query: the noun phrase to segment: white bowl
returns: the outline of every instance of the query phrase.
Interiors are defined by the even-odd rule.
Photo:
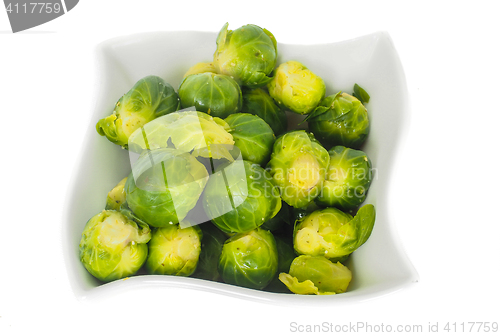
[[[325,80],[328,96],[340,90],[351,93],[355,82],[365,88],[371,97],[368,107],[371,120],[371,132],[363,149],[371,159],[376,173],[365,202],[376,205],[377,215],[374,231],[368,241],[353,254],[348,265],[353,273],[353,280],[347,292],[339,295],[319,296],[308,296],[272,293],[198,279],[184,277],[140,275],[102,285],[88,273],[79,260],[78,249],[81,233],[88,219],[103,210],[107,192],[131,171],[127,152],[96,133],[95,125],[99,119],[111,113],[115,103],[139,79],[148,75],[156,75],[162,77],[174,87],[178,88],[183,75],[189,67],[199,62],[211,60],[215,47],[216,34],[207,32],[154,32],[116,38],[100,44],[97,49],[100,78],[96,106],[86,137],[77,172],[71,188],[63,224],[63,249],[70,283],[78,299],[90,299],[129,290],[138,286],[176,286],[209,291],[227,295],[281,304],[306,304],[317,305],[366,300],[393,292],[418,280],[418,275],[410,262],[393,230],[395,224],[390,222],[390,205],[387,201],[391,173],[401,134],[406,128],[408,117],[408,99],[404,73],[395,49],[388,34],[380,32],[346,41],[319,45],[294,45],[278,44],[279,63],[289,60],[300,61]]]

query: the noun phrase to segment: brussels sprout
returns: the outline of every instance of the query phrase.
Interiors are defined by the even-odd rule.
[[[79,246],[79,250],[80,260],[88,271],[95,277],[103,282],[107,282],[133,275],[139,270],[146,260],[148,252],[147,244],[151,237],[150,230],[148,226],[141,223],[137,224],[119,212],[114,210],[103,210],[102,212],[94,216],[86,223]]]
[[[278,263],[278,254],[274,237],[269,231],[258,228],[251,231],[236,234],[230,238],[224,243],[218,266],[218,270],[224,282],[249,288],[258,289],[262,289],[270,283],[277,271]]]
[[[169,147],[175,148],[183,152],[192,152],[196,156],[210,157],[215,159],[224,158],[232,159],[233,157],[226,151],[224,151],[225,147],[220,145],[233,145],[234,141],[232,135],[228,132],[230,129],[229,125],[222,119],[210,116],[205,113],[194,111],[183,111],[181,112],[174,112],[156,119],[150,122],[132,134],[129,140],[129,150],[135,152],[140,153],[146,149],[150,150]]]
[[[347,210],[351,210],[356,208],[366,199],[366,195],[372,180],[371,162],[365,153],[360,150],[356,150],[340,146],[336,146],[329,151],[330,157],[330,162],[322,189],[320,194],[316,200],[317,203],[326,206],[335,207]]]
[[[366,242],[372,231],[375,220],[375,209],[373,205],[369,204],[360,208],[354,218],[349,214],[343,212],[335,208],[327,208],[315,211],[299,220],[295,223],[294,234],[294,248],[298,254],[305,254],[313,256],[323,256],[329,259],[339,258],[349,255]]]
[[[272,71],[276,65],[277,55],[277,42],[273,35],[267,30],[251,24],[243,26],[233,31],[228,29],[228,23],[226,23],[219,33],[216,42],[217,48],[214,54],[213,64],[217,72],[223,74],[233,77],[240,85],[254,88],[262,86],[268,83],[272,78],[268,76]]]
[[[326,88],[323,80],[308,69],[302,63],[295,61],[290,61],[281,64],[274,72],[274,76],[267,86],[271,97],[281,106],[283,106],[292,111],[299,114],[307,114],[314,110],[324,97]]]
[[[275,239],[278,253],[278,265],[277,272],[270,284],[265,288],[266,291],[282,293],[291,293],[288,289],[279,279],[279,274],[283,272],[288,272],[290,268],[292,262],[297,256],[293,248],[293,243],[291,238],[280,235],[273,234]]]
[[[242,94],[239,86],[234,79],[229,76],[207,72],[206,73],[194,74],[184,78],[179,88],[179,96],[182,108],[195,106],[197,110],[216,117],[224,118],[231,114],[240,111],[242,104]]]
[[[226,235],[210,222],[207,222],[197,226],[202,230],[203,236],[201,243],[201,251],[196,272],[191,276],[198,278],[215,281],[219,281],[220,277],[217,268],[223,245],[227,239]]]
[[[262,118],[273,130],[276,137],[286,132],[287,128],[287,117],[285,112],[279,108],[267,92],[261,88],[252,89],[244,88],[242,90],[243,103],[241,112],[253,114]]]
[[[198,226],[190,226],[182,229],[177,225],[171,225],[154,229],[152,235],[150,242],[148,243],[149,253],[146,263],[146,268],[149,274],[187,276],[191,275],[196,269],[201,250],[202,232]]]
[[[162,227],[176,224],[184,219],[189,211],[195,206],[205,186],[208,177],[208,173],[204,165],[197,161],[193,155],[170,148],[161,148],[143,153],[134,165],[125,185],[126,200],[129,207],[138,217],[154,227]]]
[[[203,206],[207,214],[214,224],[220,229],[225,232],[245,232],[256,228],[277,214],[281,208],[281,199],[278,191],[271,181],[269,174],[261,167],[248,161],[240,160],[229,164],[225,164],[218,167],[215,174],[211,175],[203,194]],[[246,178],[241,178],[243,173]]]
[[[344,293],[352,279],[352,274],[350,270],[339,262],[334,263],[324,257],[318,256],[301,255],[294,259],[291,264],[289,274],[285,273],[280,273],[279,278],[294,294],[309,294],[324,295]]]
[[[155,76],[148,76],[138,81],[127,93],[118,100],[112,114],[100,120],[96,126],[97,131],[100,135],[105,136],[112,142],[121,146],[127,149],[129,136],[137,129],[152,120],[158,117],[178,110],[180,104],[178,96],[172,86],[159,77]]]
[[[328,146],[341,145],[352,148],[359,148],[368,136],[369,132],[369,121],[367,111],[361,102],[356,98],[348,94],[339,92],[339,93],[326,97],[312,113],[307,118],[309,129],[322,143]]]
[[[123,179],[108,193],[106,201],[105,209],[108,210],[119,210],[122,204],[126,203],[126,195],[124,189],[125,184],[127,179],[127,177]]]
[[[242,158],[262,166],[268,162],[270,157],[275,139],[275,137],[271,128],[265,121],[258,116],[246,113],[236,113],[226,118],[225,120],[232,129],[228,132],[232,134],[235,144],[241,152]]]
[[[199,74],[209,72],[216,73],[216,70],[212,62],[202,62],[196,64],[189,69],[188,70],[183,76],[184,78],[189,76],[190,75],[195,74]]]
[[[330,159],[327,151],[315,140],[313,135],[309,134],[302,130],[296,130],[284,134],[275,141],[271,158],[268,164],[269,170],[274,182],[280,189],[281,196],[284,201],[291,206],[298,208],[306,207],[309,204],[317,197],[320,191]]]

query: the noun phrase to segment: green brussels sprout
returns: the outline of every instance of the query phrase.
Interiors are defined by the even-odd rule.
[[[266,85],[271,79],[270,75],[276,64],[277,58],[277,42],[273,35],[267,30],[251,24],[243,26],[233,31],[228,29],[228,23],[226,23],[219,33],[216,42],[217,48],[214,54],[213,63],[217,73],[224,74],[233,77],[240,85],[254,88]]]
[[[139,270],[146,260],[148,253],[147,243],[151,238],[150,228],[142,223],[137,223],[131,220],[119,212],[114,210],[104,210],[93,217],[87,222],[83,231],[79,247],[80,260],[88,271],[95,277],[103,282],[107,282],[127,277],[133,275]]]
[[[245,232],[256,228],[277,214],[281,208],[281,199],[278,191],[271,181],[269,174],[260,166],[244,160],[239,160],[232,163],[220,165],[210,177],[203,194],[203,206],[207,215],[218,228],[227,233]]]
[[[146,263],[146,268],[149,274],[187,276],[192,275],[197,266],[201,250],[202,232],[198,226],[189,226],[181,229],[178,225],[171,225],[159,228],[154,228],[151,239],[148,244],[149,250],[149,254]]]
[[[320,205],[340,208],[346,210],[351,210],[356,208],[366,199],[366,195],[372,180],[371,162],[367,156],[363,151],[347,148],[343,146],[336,146],[329,151],[330,157],[330,162],[322,189],[316,201]]]
[[[272,292],[283,293],[290,293],[290,291],[279,279],[279,274],[284,272],[288,272],[293,261],[297,256],[294,250],[293,245],[292,239],[288,237],[282,235],[278,235],[274,234],[275,239],[278,253],[278,265],[277,272],[273,279],[270,283],[264,290]]]
[[[240,149],[243,160],[247,160],[260,165],[265,165],[269,160],[275,139],[275,137],[271,128],[265,121],[258,116],[246,113],[237,113],[229,116],[225,120],[232,129],[228,132],[232,134],[235,144]]]
[[[179,88],[178,94],[180,99],[181,107],[184,108],[195,106],[197,110],[216,117],[224,118],[231,114],[239,111],[242,106],[242,95],[240,87],[235,80],[228,76],[209,72],[194,74],[184,78]]]
[[[120,210],[121,206],[126,202],[126,195],[124,189],[125,184],[127,179],[127,177],[126,177],[120,181],[107,195],[105,210]]]
[[[128,206],[136,216],[155,227],[163,227],[178,223],[184,219],[189,211],[195,206],[205,186],[208,177],[208,173],[204,165],[197,161],[193,155],[170,148],[160,148],[142,153],[134,165],[125,185],[126,199]]]
[[[227,239],[226,235],[210,222],[206,222],[198,226],[201,230],[203,234],[203,237],[201,241],[201,251],[196,271],[192,275],[193,277],[207,280],[216,281],[220,281],[220,276],[217,269],[219,258],[221,254],[223,245]]]
[[[190,68],[188,70],[184,75],[183,78],[185,78],[189,76],[189,75],[196,74],[206,73],[207,72],[216,73],[216,70],[212,62],[201,62],[196,64]]]
[[[253,230],[242,233],[238,233],[230,238],[224,243],[218,266],[218,270],[224,282],[249,288],[258,289],[262,289],[270,283],[277,271],[278,263],[278,254],[275,240],[273,236],[269,231],[258,228]]]
[[[373,205],[367,204],[360,208],[354,217],[335,208],[327,208],[315,211],[299,220],[295,223],[294,234],[294,248],[298,254],[304,254],[314,256],[321,256],[331,259],[341,258],[350,254],[366,242],[371,234],[375,220],[375,209]]]
[[[297,208],[307,207],[318,195],[325,177],[330,158],[327,151],[315,140],[313,135],[302,130],[296,130],[284,134],[275,141],[268,167],[274,183],[279,187],[282,199],[291,206]]]
[[[266,91],[261,88],[257,88],[253,89],[243,88],[242,91],[243,102],[241,112],[253,114],[262,118],[273,130],[276,137],[286,132],[288,123],[286,113],[278,107],[271,96]]]
[[[196,156],[208,157],[216,159],[225,158],[232,160],[233,158],[223,145],[234,145],[233,136],[229,133],[230,127],[223,119],[211,116],[205,113],[194,111],[183,111],[181,112],[174,112],[156,119],[146,124],[131,135],[129,141],[129,151],[140,153],[146,150],[150,150],[169,147],[175,148],[183,152],[191,152]]]
[[[301,63],[296,61],[289,61],[279,65],[274,72],[274,76],[267,86],[271,97],[277,102],[279,106],[283,106],[296,113],[304,115],[309,113],[315,109],[324,97],[326,88],[323,79],[316,75]]]
[[[358,149],[368,136],[370,127],[367,110],[361,102],[356,98],[346,93],[338,92],[337,94],[326,97],[312,113],[307,118],[309,129],[316,136],[319,141],[328,146],[340,145],[352,148]]]
[[[337,294],[346,292],[348,286],[352,279],[352,274],[350,270],[339,262],[335,263],[322,256],[317,256],[301,255],[294,259],[291,264],[289,273],[280,273],[279,278],[294,294],[307,294],[326,295]]]
[[[170,84],[166,83],[162,78],[155,76],[148,76],[138,81],[127,93],[118,100],[112,114],[104,118],[99,120],[96,126],[97,131],[100,135],[105,136],[112,142],[121,146],[127,149],[129,136],[136,130],[155,118],[178,110],[180,105],[178,95]]]

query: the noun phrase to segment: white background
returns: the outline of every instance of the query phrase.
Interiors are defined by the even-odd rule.
[[[287,2],[245,1],[240,8],[236,1],[173,2],[167,1],[82,0],[71,12],[53,21],[24,32],[11,34],[6,12],[0,9],[0,138],[1,142],[0,189],[0,335],[35,335],[46,332],[74,335],[146,335],[203,334],[211,330],[230,335],[290,335],[290,322],[302,324],[365,322],[375,325],[423,325],[423,330],[438,322],[441,329],[446,322],[500,322],[500,233],[499,162],[500,109],[498,104],[500,91],[499,6],[495,1],[417,1],[412,3],[399,1]],[[280,42],[304,44],[340,41],[382,30],[389,31],[405,69],[411,102],[411,124],[394,171],[390,196],[391,212],[405,250],[420,275],[420,282],[396,293],[367,302],[321,309],[273,306],[204,292],[178,288],[132,291],[98,304],[83,304],[74,297],[68,282],[61,247],[61,221],[66,194],[93,108],[93,86],[96,81],[94,49],[98,43],[112,37],[140,32],[166,30],[193,30],[218,31],[227,20],[233,29],[249,22],[268,28]]]

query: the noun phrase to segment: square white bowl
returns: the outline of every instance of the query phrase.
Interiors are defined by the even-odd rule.
[[[280,304],[320,305],[367,300],[396,291],[418,280],[418,275],[402,248],[391,220],[387,194],[393,165],[402,133],[406,128],[409,114],[408,97],[404,73],[396,51],[388,34],[380,32],[342,42],[316,45],[296,45],[278,44],[279,63],[291,60],[298,60],[324,79],[328,96],[341,90],[351,94],[355,82],[365,88],[371,97],[368,107],[371,124],[370,134],[363,148],[372,161],[376,173],[365,202],[376,205],[377,215],[374,229],[369,240],[352,255],[348,264],[353,273],[353,279],[347,292],[339,295],[311,296],[272,293],[188,277],[140,275],[102,285],[86,271],[79,259],[79,243],[84,226],[88,219],[103,210],[107,193],[131,170],[128,152],[96,133],[95,125],[99,119],[110,114],[117,100],[132,87],[136,81],[148,75],[160,76],[177,89],[187,69],[198,62],[211,61],[215,47],[216,33],[182,31],[145,33],[111,39],[99,45],[97,49],[100,81],[97,90],[96,104],[69,196],[63,223],[63,249],[69,280],[77,299],[91,299],[146,286],[177,286],[209,291],[243,298]],[[303,118],[290,113],[289,125]]]

